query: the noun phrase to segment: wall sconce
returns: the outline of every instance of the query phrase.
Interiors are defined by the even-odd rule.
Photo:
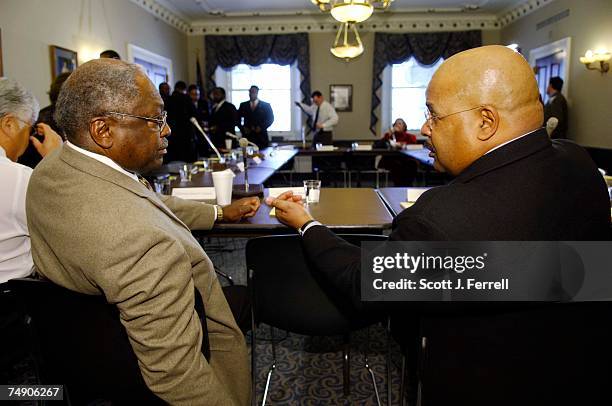
[[[600,71],[603,74],[609,71],[610,67],[609,60],[611,59],[612,55],[609,51],[605,50],[598,50],[594,52],[592,50],[588,50],[583,57],[580,57],[580,62],[584,64],[587,69]],[[599,62],[599,64],[596,63]]]

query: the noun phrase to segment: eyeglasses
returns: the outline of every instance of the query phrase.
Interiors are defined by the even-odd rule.
[[[37,129],[36,122],[34,123],[30,123],[17,117],[14,117],[19,121],[20,121],[30,127],[29,134],[30,136],[34,136],[38,134]]]
[[[427,124],[431,127],[435,121],[438,121],[448,117],[451,116],[462,113],[478,109],[482,107],[481,105],[479,106],[468,109],[459,111],[444,115],[445,116],[438,116],[432,113],[431,113],[428,108],[424,113]]]
[[[167,123],[167,112],[163,111],[160,117],[148,117],[129,114],[125,113],[115,112],[111,112],[106,113],[109,114],[116,115],[118,116],[135,118],[147,121],[147,122],[151,122],[156,124],[158,128],[157,129],[161,132],[165,127]]]

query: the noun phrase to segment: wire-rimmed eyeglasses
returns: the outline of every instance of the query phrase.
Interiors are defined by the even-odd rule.
[[[107,113],[108,114],[116,115],[124,117],[128,117],[135,118],[151,122],[156,124],[160,133],[164,129],[167,123],[167,112],[165,111],[162,112],[161,116],[155,117],[148,117],[129,114],[127,113],[113,112],[112,111]]]
[[[441,116],[437,116],[436,114],[431,113],[429,109],[426,109],[424,113],[427,124],[431,127],[435,121],[438,121],[448,117],[451,116],[462,113],[478,109],[484,107],[481,105],[475,107],[455,112]]]

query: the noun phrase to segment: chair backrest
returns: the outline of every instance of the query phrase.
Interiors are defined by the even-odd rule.
[[[365,317],[353,307],[351,299],[343,297],[316,272],[304,254],[300,236],[295,235],[256,237],[248,241],[246,247],[246,260],[249,273],[249,287],[251,291],[256,322],[262,322],[295,333],[307,335],[340,335],[370,324],[374,321],[369,317]],[[387,237],[376,235],[347,235],[342,237],[349,242],[357,245],[363,241],[384,241]]]
[[[31,279],[18,279],[9,281],[8,285],[24,303],[25,311],[31,319],[30,323],[40,377],[43,384],[64,384],[72,404],[85,404],[96,399],[102,399],[121,402],[156,404],[164,404],[146,387],[125,330],[119,319],[118,311],[114,305],[108,304],[103,296],[94,296],[77,293],[46,281]]]

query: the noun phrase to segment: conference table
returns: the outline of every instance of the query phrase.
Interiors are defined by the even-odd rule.
[[[307,209],[313,217],[337,233],[345,233],[356,234],[360,233],[371,234],[381,234],[386,230],[390,229],[393,217],[381,199],[376,190],[369,188],[321,188],[319,203],[307,205]],[[255,216],[235,223],[216,223],[213,229],[209,231],[195,231],[198,236],[254,236],[269,235],[292,234],[296,231],[280,223],[276,217],[271,214],[271,208],[263,203]],[[264,197],[269,196],[270,190],[264,189]]]
[[[261,151],[263,158],[260,163],[256,163],[253,159],[248,158],[248,176],[250,184],[263,184],[279,169],[286,163],[299,153],[296,149],[290,150],[282,149],[267,148]],[[172,188],[183,187],[213,187],[212,172],[200,172],[193,175],[191,181],[185,182],[181,182],[179,178],[172,181]],[[236,167],[235,163],[230,165],[235,173],[234,185],[244,184],[245,178],[245,172],[240,172]],[[172,172],[170,169],[166,171]]]

